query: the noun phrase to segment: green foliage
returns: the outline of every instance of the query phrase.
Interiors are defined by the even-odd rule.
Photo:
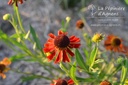
[[[39,39],[33,27],[30,25],[30,32],[32,35],[34,42],[35,40],[36,46],[39,50],[41,50],[41,46],[42,47],[40,43]]]
[[[124,60],[124,62],[122,63],[122,67],[121,78],[120,80],[121,84],[119,85],[124,85],[126,79],[128,75],[128,59]]]
[[[76,61],[78,65],[78,67],[79,67],[85,70],[86,72],[88,69],[87,63],[86,65],[84,59],[83,59],[81,54],[80,53],[78,49],[76,49],[75,52],[76,57]]]
[[[128,0],[124,0],[127,5],[128,5]]]
[[[112,85],[124,85],[128,77],[128,60],[126,57],[125,53],[121,53],[124,55],[119,57],[114,54],[114,52],[111,52],[111,54],[107,53],[107,52],[102,50],[98,47],[103,44],[97,43],[92,43],[91,38],[93,38],[89,34],[82,30],[82,34],[86,43],[87,44],[82,44],[81,50],[75,49],[75,50],[74,54],[72,53],[73,56],[75,53],[75,58],[70,58],[71,62],[66,62],[62,63],[54,65],[50,61],[49,63],[46,56],[51,55],[52,51],[45,53],[42,50],[42,46],[38,36],[34,28],[30,25],[30,28],[27,32],[24,28],[18,9],[18,7],[14,6],[14,14],[6,18],[13,26],[15,31],[15,33],[11,35],[8,35],[0,30],[0,41],[4,42],[10,48],[16,53],[8,59],[10,59],[12,63],[18,61],[24,61],[29,63],[31,62],[38,63],[44,70],[50,74],[50,78],[49,76],[39,75],[37,75],[33,73],[26,72],[22,72],[18,70],[13,70],[13,68],[10,69],[13,71],[19,73],[25,74],[26,75],[21,78],[23,82],[31,81],[35,79],[43,79],[51,81],[56,79],[53,78],[63,78],[68,77],[74,81],[75,85],[99,85],[101,81],[107,80],[111,82]],[[83,4],[87,2],[84,0],[63,0],[67,8],[69,6],[73,7],[80,2]],[[62,21],[62,27],[59,29],[65,32],[66,32],[69,25],[70,17],[67,17],[65,22],[65,20]],[[72,52],[67,52],[67,48],[71,48],[68,46],[64,48],[60,48],[58,49],[56,45],[55,50],[57,51],[55,57],[52,59],[55,60],[60,51],[63,53],[65,51],[68,56],[68,57],[72,57],[68,54]],[[66,57],[64,56],[59,56],[60,60],[63,61],[63,57]],[[75,43],[74,48],[77,48],[77,46]],[[73,36],[74,40],[72,41],[77,41]],[[125,0],[126,3],[128,3],[128,0]],[[27,44],[28,42],[30,45],[29,47]],[[74,50],[70,49],[73,53]],[[122,73],[119,76],[118,73]],[[49,50],[51,49],[46,49]]]
[[[94,64],[98,50],[98,47],[96,45],[93,50],[91,52],[90,57],[88,61],[90,61],[88,63],[91,69]]]

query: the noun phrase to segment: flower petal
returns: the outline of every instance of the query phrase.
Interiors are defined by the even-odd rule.
[[[46,53],[47,52],[51,52],[55,50],[55,47],[49,48],[45,47],[44,49],[43,47],[43,51]]]
[[[63,57],[63,51],[60,51],[54,63],[56,64],[62,61]]]
[[[49,37],[54,38],[56,37],[53,33],[49,33]]]
[[[22,4],[23,2],[23,0],[19,0],[19,3]]]
[[[68,79],[68,84],[71,85],[69,84],[74,84],[74,82],[71,78],[69,81]]]
[[[69,47],[72,48],[79,48],[81,44],[70,44]]]
[[[6,75],[4,73],[0,73],[0,75],[4,80],[6,77]]]
[[[47,55],[48,61],[51,61],[54,57],[56,54],[56,52],[51,53],[48,57]]]
[[[11,5],[12,5],[12,0],[9,0],[8,4]]]
[[[63,54],[63,62],[67,62],[65,61],[70,62],[70,60],[68,56],[67,55],[66,51],[64,49]]]
[[[74,56],[74,54],[68,47],[66,51],[72,56]]]
[[[0,61],[5,65],[6,65],[6,66],[11,64],[11,61],[6,57],[2,60],[4,61]]]
[[[76,37],[75,37],[71,39],[70,38],[70,42],[80,42],[80,39]]]
[[[58,35],[64,34],[60,29],[58,32]]]

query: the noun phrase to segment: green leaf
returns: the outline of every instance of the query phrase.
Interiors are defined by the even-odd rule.
[[[76,79],[80,82],[94,82],[96,78],[84,78],[76,77]]]
[[[104,59],[97,59],[94,63],[94,64],[103,63],[104,61]]]
[[[42,49],[42,47],[39,40],[37,35],[33,27],[30,25],[30,32],[32,35],[33,39],[36,43],[37,48],[40,50]]]
[[[128,0],[125,0],[125,2],[128,6]]]
[[[73,78],[74,82],[76,82],[77,84],[76,76],[75,72],[76,74],[76,61],[72,66],[70,70],[70,76],[72,80]]]
[[[20,60],[21,60],[26,56],[28,55],[26,54],[18,53],[20,54],[17,54],[13,56],[10,57],[10,60],[13,62]]]
[[[79,51],[78,49],[75,50],[76,60],[77,64],[81,67],[79,68],[85,69],[83,70],[87,71],[88,67],[85,63],[83,58],[82,57],[82,56]]]
[[[61,65],[59,65],[62,70],[69,75],[69,72],[65,66],[61,63],[59,64]]]
[[[122,66],[121,77],[120,82],[122,83],[119,85],[124,85],[124,83],[126,79],[128,71],[128,59],[126,59],[123,64]]]
[[[89,64],[90,68],[93,66],[95,61],[98,50],[98,47],[96,45],[93,50],[92,49],[89,61]]]
[[[32,76],[22,77],[22,81],[24,82],[33,80],[38,78],[38,79],[43,77],[35,75],[34,75],[30,75]]]
[[[83,51],[84,49],[84,53],[86,57],[87,58],[89,57],[89,53],[84,47]],[[87,60],[88,60],[89,59],[87,59]]]
[[[20,35],[16,34],[14,34],[9,37],[11,38],[19,38],[19,35],[22,39],[23,38],[25,34],[18,34]]]

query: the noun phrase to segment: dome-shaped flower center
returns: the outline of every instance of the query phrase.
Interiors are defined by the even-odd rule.
[[[56,82],[56,84],[54,85],[68,85],[67,81],[60,79]]]
[[[4,64],[0,64],[0,73],[1,73],[5,70],[6,66]]]
[[[121,40],[118,38],[114,38],[112,42],[113,45],[115,46],[119,46],[121,44]]]
[[[84,26],[84,22],[82,20],[78,20],[76,23],[76,27],[79,29],[82,29]]]
[[[64,48],[68,46],[70,42],[69,38],[65,35],[60,35],[56,37],[54,41],[54,45],[58,47],[59,48]]]

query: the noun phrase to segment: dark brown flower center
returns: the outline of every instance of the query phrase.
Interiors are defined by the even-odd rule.
[[[76,27],[79,29],[82,29],[84,26],[84,24],[82,20],[78,20],[76,23]]]
[[[0,64],[0,73],[1,73],[5,70],[6,66],[4,64]]]
[[[54,41],[55,46],[57,46],[59,48],[64,48],[68,46],[70,42],[69,38],[65,35],[60,35],[56,37]]]
[[[65,80],[59,79],[56,84],[57,85],[68,85],[67,81]]]
[[[115,46],[119,46],[121,44],[121,40],[118,38],[114,38],[112,42],[113,45]]]

